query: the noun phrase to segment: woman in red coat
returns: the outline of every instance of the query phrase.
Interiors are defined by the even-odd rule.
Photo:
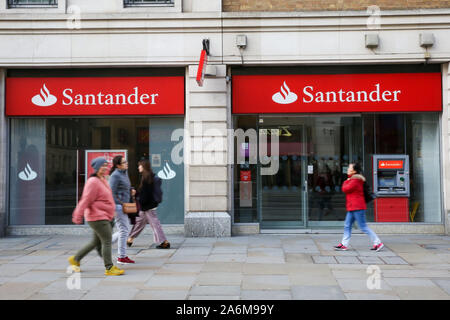
[[[347,213],[344,228],[344,233],[342,241],[339,245],[334,247],[338,251],[347,251],[351,236],[352,226],[355,220],[357,221],[360,229],[369,236],[373,244],[372,250],[378,251],[385,247],[378,237],[366,224],[365,213],[367,208],[364,196],[363,185],[366,180],[364,176],[361,174],[362,170],[360,165],[357,163],[353,163],[349,165],[347,172],[348,178],[342,185],[342,190],[346,195],[346,205]]]

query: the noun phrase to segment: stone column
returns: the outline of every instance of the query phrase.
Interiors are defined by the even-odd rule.
[[[7,213],[6,208],[7,200],[6,196],[7,192],[7,177],[6,179],[7,171],[8,155],[7,122],[5,116],[5,87],[6,69],[0,69],[0,237],[6,236],[7,220]]]
[[[227,159],[228,155],[227,128],[227,98],[226,65],[214,65],[211,71],[216,75],[205,79],[201,88],[196,81],[197,66],[189,66],[186,82],[186,95],[185,146],[186,198],[185,237],[226,237],[231,236],[231,220],[228,203],[228,172]]]

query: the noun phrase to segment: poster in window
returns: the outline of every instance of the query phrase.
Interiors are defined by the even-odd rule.
[[[114,157],[120,155],[121,155],[127,159],[127,150],[86,150],[85,153],[85,170],[86,170],[85,174],[86,180],[90,177],[90,175],[94,173],[94,169],[91,166],[91,164],[92,160],[98,157],[104,157],[108,162],[108,173],[112,166],[112,162]]]

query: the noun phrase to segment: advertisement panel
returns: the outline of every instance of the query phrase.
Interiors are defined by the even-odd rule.
[[[90,165],[92,160],[98,157],[104,157],[108,162],[108,173],[112,166],[112,162],[114,157],[120,155],[124,156],[126,160],[127,158],[127,150],[86,150],[85,153],[85,157],[86,161],[85,166],[85,173],[86,181],[90,176],[90,175],[94,173],[94,169]]]
[[[441,75],[438,71],[430,73],[399,73],[347,74],[312,75],[235,75],[232,79],[232,113],[237,114],[292,113],[331,113],[354,112],[385,112],[442,111]]]

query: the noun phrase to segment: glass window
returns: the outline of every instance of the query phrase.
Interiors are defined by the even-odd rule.
[[[153,171],[162,179],[163,201],[158,208],[158,213],[163,224],[184,224],[184,164],[172,161],[172,152],[176,146],[182,145],[184,141],[171,141],[172,132],[177,129],[183,129],[184,123],[183,118],[131,119],[70,119],[55,118],[51,119],[11,119],[10,192],[10,225],[57,225],[72,224],[71,218],[73,210],[81,197],[86,179],[86,150],[126,150],[129,164],[128,173],[132,186],[138,188],[140,176],[136,165],[141,158],[150,159]],[[181,151],[180,158],[184,159]]]
[[[441,223],[441,184],[440,163],[439,140],[439,118],[438,114],[429,113],[427,114],[413,114],[407,115],[407,141],[410,141],[407,145],[408,154],[410,155],[410,181],[411,185],[410,208],[410,217],[413,222]]]
[[[44,119],[21,119],[21,120],[11,120],[10,151],[10,176],[9,180],[10,184],[10,217],[9,224],[14,225],[36,225],[45,224],[45,204],[46,190],[45,186],[46,178],[46,128]]]
[[[139,6],[159,5],[172,5],[174,4],[174,0],[124,0],[124,7]]]
[[[440,223],[442,219],[441,196],[440,153],[439,128],[439,113],[415,113],[410,114],[364,115],[364,173],[372,186],[372,154],[405,154],[409,155],[410,191],[410,196],[408,200],[408,222]],[[368,221],[374,221],[373,202],[367,212]]]
[[[130,165],[129,174],[133,187],[138,185],[139,175],[137,169],[137,161],[142,157],[148,158],[149,150],[149,136],[138,136],[138,128],[144,127],[148,128],[148,119],[53,119],[11,119],[10,220],[10,225],[44,224],[51,225],[72,224],[71,215],[81,195],[86,178],[85,173],[85,151],[95,149],[126,149]],[[67,131],[73,132],[76,137],[71,139],[67,139]]]
[[[59,1],[55,0],[8,0],[8,7],[10,8],[25,7],[45,7],[49,6],[53,7],[57,7]]]

